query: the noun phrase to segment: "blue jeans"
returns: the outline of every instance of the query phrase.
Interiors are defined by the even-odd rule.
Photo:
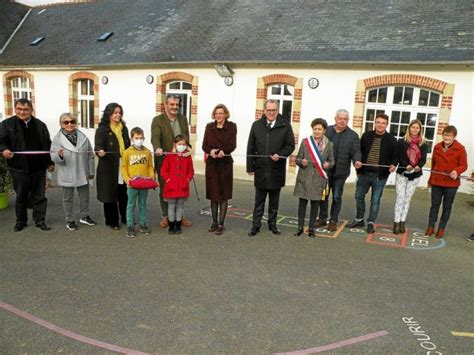
[[[383,179],[378,179],[377,173],[367,172],[364,174],[359,174],[357,179],[355,196],[357,213],[356,216],[357,219],[364,219],[365,213],[365,196],[368,192],[370,188],[372,188],[371,195],[371,199],[370,210],[367,222],[375,223],[379,210],[384,187],[387,181],[387,178]]]
[[[453,202],[458,189],[458,187],[449,187],[431,186],[431,206],[429,214],[429,220],[428,225],[434,228],[438,217],[438,212],[442,201],[443,205],[442,214],[440,219],[438,229],[445,229],[451,213],[452,207]]]
[[[148,190],[141,190],[128,187],[127,192],[128,197],[127,210],[126,217],[127,215],[127,227],[134,227],[134,211],[138,199],[138,204],[139,220],[140,226],[147,226],[147,210],[146,210]]]
[[[338,219],[342,206],[342,198],[344,187],[345,182],[347,178],[345,177],[335,177],[329,176],[328,184],[330,191],[330,195],[332,192],[332,201],[330,213],[330,221],[337,223]],[[320,206],[319,219],[323,221],[327,221],[328,217],[329,203],[329,194],[325,200],[320,202]]]

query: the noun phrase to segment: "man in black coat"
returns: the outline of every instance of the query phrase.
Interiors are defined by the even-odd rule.
[[[349,113],[346,109],[341,109],[336,112],[335,119],[335,125],[330,126],[326,131],[325,135],[333,142],[334,146],[335,166],[328,172],[328,183],[332,196],[332,200],[328,230],[336,232],[338,219],[342,206],[342,197],[345,182],[351,171],[351,161],[356,169],[360,167],[361,161],[360,140],[358,134],[348,127]],[[329,204],[329,196],[320,205],[319,219],[316,223],[316,228],[327,224]]]
[[[255,197],[255,204],[253,214],[253,224],[248,236],[255,236],[260,230],[261,222],[264,212],[266,196],[269,195],[268,222],[268,226],[274,235],[280,235],[281,233],[276,226],[276,221],[278,212],[280,191],[285,184],[286,174],[286,165],[287,159],[281,157],[288,157],[293,151],[295,147],[293,131],[289,120],[278,114],[278,102],[274,100],[266,100],[264,107],[264,115],[258,120],[253,123],[249,136],[247,148],[247,171],[249,175],[254,175]]]
[[[370,209],[368,217],[367,231],[370,235],[375,232],[375,221],[378,215],[382,193],[390,173],[394,172],[398,163],[398,146],[397,141],[391,134],[386,131],[388,124],[389,117],[385,114],[377,114],[374,125],[376,129],[364,133],[361,138],[362,167],[357,170],[357,178],[355,195],[357,212],[356,217],[348,226],[349,228],[364,227],[365,203],[365,196],[371,188],[371,198]]]
[[[12,174],[14,188],[16,195],[15,209],[16,213],[16,224],[13,231],[22,231],[27,225],[27,207],[30,202],[33,209],[33,217],[35,225],[40,229],[46,231],[51,229],[45,222],[47,206],[47,200],[45,196],[46,178],[46,170],[53,171],[54,165],[49,154],[32,155],[16,154],[14,152],[29,151],[49,151],[51,146],[50,136],[46,125],[32,115],[33,109],[32,103],[26,99],[20,99],[15,102],[15,111],[16,115],[4,120],[0,124],[0,150],[7,161]]]

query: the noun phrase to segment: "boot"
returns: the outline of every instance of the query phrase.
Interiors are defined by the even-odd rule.
[[[406,232],[405,223],[405,221],[401,221],[400,224],[400,233],[403,234]]]
[[[175,234],[175,226],[176,222],[174,221],[168,221],[168,234]]]
[[[432,236],[434,232],[434,227],[430,226],[428,226],[425,232],[425,236]]]
[[[176,221],[175,224],[174,234],[180,234],[182,233],[181,226],[182,225],[182,221]]]
[[[445,229],[443,228],[439,228],[436,234],[436,238],[439,239],[443,238],[444,237]]]
[[[398,222],[394,222],[393,227],[393,234],[397,234],[396,235],[400,234],[400,224],[402,223]]]
[[[297,237],[302,235],[304,231],[304,230],[303,228],[299,228],[299,226],[297,230],[295,234],[294,232],[294,236],[295,236]]]

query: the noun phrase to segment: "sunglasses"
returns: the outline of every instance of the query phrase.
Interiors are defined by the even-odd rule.
[[[76,120],[64,120],[62,123],[65,125],[74,124],[72,125],[76,124]]]

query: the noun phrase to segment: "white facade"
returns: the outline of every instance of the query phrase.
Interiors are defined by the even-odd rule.
[[[156,77],[174,71],[185,72],[198,78],[197,127],[196,126],[197,142],[195,147],[197,172],[202,172],[202,155],[201,147],[205,126],[210,121],[212,108],[219,103],[225,104],[231,112],[231,119],[238,125],[238,139],[237,148],[234,154],[236,178],[248,178],[245,173],[245,161],[246,145],[250,127],[255,118],[257,99],[257,78],[275,74],[284,74],[303,79],[300,127],[299,140],[311,134],[310,123],[314,117],[323,117],[332,125],[335,111],[343,107],[353,114],[357,81],[377,76],[392,74],[414,74],[441,80],[454,85],[452,107],[449,124],[458,127],[458,140],[466,147],[468,154],[469,173],[474,167],[474,108],[474,72],[469,68],[460,68],[449,70],[441,66],[421,67],[386,66],[382,67],[354,66],[332,67],[268,65],[259,67],[232,66],[234,73],[234,85],[226,86],[222,77],[218,75],[213,67],[186,66],[155,69],[65,70],[37,70],[21,68],[34,76],[35,115],[46,122],[52,135],[59,129],[58,120],[61,113],[69,111],[69,76],[82,70],[92,73],[101,78],[106,75],[109,79],[106,85],[99,81],[99,109],[100,113],[109,102],[117,102],[123,106],[124,118],[129,128],[139,126],[144,129],[148,145],[151,149],[150,136],[151,119],[155,116],[157,95],[155,82],[149,85],[145,79],[150,74]],[[310,77],[316,77],[319,81],[319,88],[310,89],[307,83]],[[463,181],[460,192],[472,192],[469,182]],[[0,100],[0,113],[6,118],[5,102]],[[84,129],[88,136],[93,140],[94,129]],[[420,185],[425,187],[428,174],[424,174],[424,178]],[[288,183],[294,183],[294,174],[290,173]],[[3,85],[0,89],[1,98],[5,95]],[[353,181],[355,177],[354,171],[349,181]],[[9,71],[3,69],[2,76]]]

